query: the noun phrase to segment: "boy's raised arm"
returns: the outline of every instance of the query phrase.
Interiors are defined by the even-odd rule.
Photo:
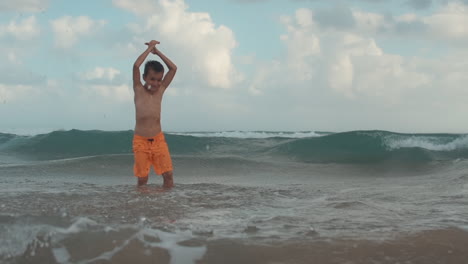
[[[154,49],[156,44],[159,44],[159,42],[154,40],[150,41],[152,42],[146,43],[149,47],[138,57],[133,66],[133,86],[134,88],[139,85],[142,85],[140,77],[140,67],[143,63],[147,57],[153,50]]]
[[[169,86],[173,79],[175,75],[177,70],[177,66],[159,50],[155,47],[153,53],[157,55],[161,58],[168,68],[169,69],[167,73],[165,75],[162,81],[162,84],[161,84],[164,88],[165,89]]]

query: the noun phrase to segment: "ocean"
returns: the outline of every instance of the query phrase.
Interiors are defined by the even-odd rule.
[[[384,131],[352,131],[339,133],[307,131],[295,132],[243,131],[206,132],[167,132],[166,137],[173,160],[175,187],[169,190],[161,188],[162,178],[151,172],[148,185],[138,189],[133,174],[133,156],[131,150],[132,131],[69,130],[32,135],[0,133],[0,263],[271,263],[468,263],[468,134],[407,134]]]

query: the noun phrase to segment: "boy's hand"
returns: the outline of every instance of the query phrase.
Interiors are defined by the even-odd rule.
[[[161,42],[154,40],[153,40],[148,43],[146,43],[144,44],[149,46],[149,47],[153,46],[153,50],[152,48],[151,53],[156,54],[157,54],[157,50],[158,51],[156,47],[157,44],[161,44],[159,43]]]
[[[148,44],[148,42],[144,44],[147,45],[150,47],[154,47],[158,44],[160,44],[160,42],[155,40],[151,40]]]

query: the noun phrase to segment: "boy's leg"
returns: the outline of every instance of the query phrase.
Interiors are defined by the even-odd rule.
[[[166,188],[172,188],[174,186],[173,177],[173,170],[165,172],[162,174],[163,180],[163,187]]]
[[[162,133],[156,137],[158,137],[157,141],[157,145],[155,146],[155,150],[153,164],[156,174],[162,175],[164,181],[163,186],[165,188],[171,188],[174,186],[173,177],[173,172],[172,161],[168,147],[168,146]]]
[[[159,155],[157,155],[157,160],[155,160],[155,171],[160,172],[157,174],[161,174],[163,178],[163,187],[166,188],[171,188],[174,186],[172,161],[168,148],[167,144],[164,142],[161,146]]]
[[[148,176],[144,177],[138,177],[138,180],[137,185],[139,186],[146,185],[148,181]]]
[[[140,186],[147,184],[151,163],[149,155],[149,153],[140,151],[136,151],[138,152],[134,152],[134,157],[135,161],[134,164],[134,175],[137,177],[138,181],[137,183],[139,187]]]

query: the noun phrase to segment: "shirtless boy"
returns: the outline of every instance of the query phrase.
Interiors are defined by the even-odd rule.
[[[148,43],[144,43],[149,46],[136,60],[133,67],[133,78],[134,100],[136,112],[136,123],[133,141],[133,149],[135,161],[134,166],[134,173],[138,180],[138,186],[145,185],[148,181],[148,177],[151,165],[153,165],[155,172],[163,177],[163,187],[168,188],[173,187],[173,171],[171,157],[161,127],[161,105],[163,94],[175,76],[177,69],[176,65],[159,50],[156,47],[158,41],[153,40]],[[165,75],[163,65],[156,61],[148,61],[145,65],[143,76],[144,84],[142,84],[140,77],[140,67],[150,53],[152,53],[160,57],[169,70]]]

